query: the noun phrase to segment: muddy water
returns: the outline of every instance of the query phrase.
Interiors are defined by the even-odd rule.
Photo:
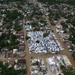
[[[30,59],[31,57],[36,58],[43,58],[43,59],[45,62],[46,65],[46,58],[54,56],[56,56],[56,54],[29,54],[28,45],[27,41],[25,40],[27,39],[24,39],[25,42],[25,46],[26,58],[25,56],[27,67],[27,75],[31,75],[30,70]],[[56,32],[56,27],[52,26],[51,26],[50,22],[46,17],[47,22],[49,23],[51,27],[54,31],[54,33],[56,37],[64,49],[64,50],[60,52],[60,54],[64,54],[67,55],[73,66],[75,67],[75,62],[72,57],[70,52],[69,52],[67,47],[62,41],[60,38],[60,37]],[[26,37],[26,31],[24,27],[24,38]]]
[[[49,23],[51,27],[54,31],[54,33],[56,37],[64,49],[62,52],[61,50],[61,54],[63,54],[67,55],[73,66],[74,68],[75,66],[75,59],[74,61],[71,55],[71,52],[69,52],[67,47],[65,43],[62,43],[64,42],[60,39],[61,37],[60,36],[56,31],[56,27],[51,25],[49,20],[48,19],[47,17],[46,19],[48,23]]]

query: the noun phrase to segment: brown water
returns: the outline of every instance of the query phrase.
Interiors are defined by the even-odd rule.
[[[54,31],[54,33],[56,37],[64,49],[65,50],[61,51],[61,54],[63,54],[67,55],[73,66],[74,68],[75,66],[75,59],[74,61],[71,55],[71,51],[70,53],[65,43],[62,43],[64,42],[60,39],[61,37],[60,36],[56,31],[56,27],[51,25],[49,20],[50,19],[46,18],[47,22],[49,23],[51,27]]]
[[[30,59],[31,57],[36,58],[43,58],[43,59],[45,62],[46,64],[46,58],[54,56],[56,56],[56,54],[29,54],[28,45],[27,41],[25,40],[27,39],[24,39],[25,42],[25,51],[26,55],[25,60],[26,58],[27,71],[27,75],[31,75],[30,70]],[[56,32],[56,27],[55,26],[51,26],[50,22],[46,17],[47,22],[49,23],[51,27],[54,31],[54,33],[56,37],[64,49],[64,50],[60,52],[60,54],[64,54],[67,55],[73,66],[75,67],[75,62],[72,57],[70,52],[69,52],[67,47],[60,38],[60,37]],[[26,31],[24,27],[24,38],[26,37]]]

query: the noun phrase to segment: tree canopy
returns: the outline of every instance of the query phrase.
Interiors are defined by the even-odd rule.
[[[9,64],[7,63],[6,62],[4,66],[2,62],[0,62],[0,75],[21,75],[26,74],[26,69],[23,69],[15,70],[14,67],[12,67],[8,68]]]
[[[75,0],[37,0],[40,2],[47,3],[48,1],[49,4],[53,4],[58,3],[56,4],[63,3],[70,4],[71,5],[75,5]]]

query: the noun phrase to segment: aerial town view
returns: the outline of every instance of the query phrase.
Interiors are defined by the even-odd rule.
[[[0,75],[75,75],[75,26],[75,0],[0,0]]]

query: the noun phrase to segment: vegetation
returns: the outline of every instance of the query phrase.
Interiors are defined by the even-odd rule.
[[[36,43],[39,43],[41,41],[37,40]]]
[[[62,65],[59,67],[61,68],[64,75],[75,75],[75,72],[74,72],[72,67],[66,67]]]
[[[68,25],[66,23],[62,22],[61,23],[61,24],[64,29],[68,28]]]
[[[23,69],[15,70],[14,67],[12,67],[8,68],[9,64],[8,63],[2,64],[4,63],[0,62],[0,75],[21,75],[26,74],[26,69]]]
[[[28,0],[0,0],[0,3],[6,3],[13,2],[17,2],[18,1],[22,3],[23,2]]]
[[[32,27],[36,27],[38,24],[35,22],[33,22],[31,23]]]
[[[26,35],[26,40],[30,39],[30,37]]]
[[[2,35],[0,37],[0,47],[3,48],[5,47],[6,48],[9,50],[10,50],[16,47],[16,45],[20,44],[18,43],[20,42],[16,40],[17,38],[17,36],[13,34],[9,33],[5,34],[7,33],[2,33]],[[9,39],[9,43],[8,41]]]
[[[14,21],[12,20],[23,18],[23,15],[16,10],[11,10],[13,11],[7,11],[6,16],[4,19],[4,21],[7,21],[5,22],[10,21]]]
[[[75,44],[75,39],[72,35],[71,37],[70,35],[69,40],[70,41],[74,44]]]
[[[40,2],[52,4],[57,4],[64,3],[68,4],[73,5],[75,6],[75,0],[37,0]]]
[[[21,31],[22,30],[22,26],[15,25],[14,28],[16,31]]]
[[[75,72],[67,71],[66,72],[65,70],[64,75],[75,75]]]
[[[75,52],[74,53],[73,51],[72,56],[75,61]]]
[[[72,27],[68,30],[70,31],[70,35],[69,40],[72,41],[73,44],[75,44],[75,28]]]
[[[43,37],[47,37],[48,35],[48,33],[44,33],[43,36]]]

